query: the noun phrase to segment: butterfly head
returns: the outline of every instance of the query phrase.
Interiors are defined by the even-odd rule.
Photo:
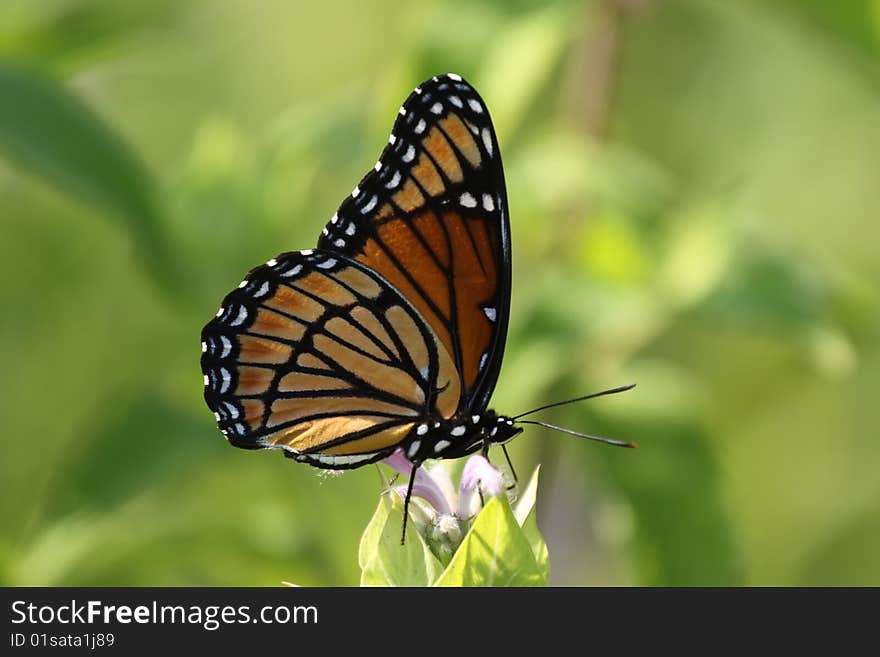
[[[485,428],[485,437],[490,444],[502,444],[506,443],[522,432],[523,428],[516,425],[514,419],[504,416],[497,415],[490,410],[491,418],[487,418],[488,422]]]

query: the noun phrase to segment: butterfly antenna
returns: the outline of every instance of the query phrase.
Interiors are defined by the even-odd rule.
[[[587,434],[539,421],[529,420],[519,420],[518,423],[536,425],[565,433],[579,437],[588,439],[619,447],[633,448],[637,447],[637,443],[617,440],[604,437]]]
[[[585,400],[607,395],[615,394],[627,391],[632,389],[637,385],[633,383],[595,393],[545,405],[520,414],[515,416],[511,419],[515,420],[540,411]]]

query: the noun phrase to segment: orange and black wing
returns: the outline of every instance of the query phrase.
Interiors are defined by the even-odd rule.
[[[388,143],[374,169],[365,175],[325,228],[319,242],[319,248],[349,256],[376,271],[401,292],[424,317],[453,359],[460,378],[460,409],[480,413],[486,408],[498,377],[506,338],[510,299],[511,255],[506,192],[499,148],[486,105],[470,85],[455,74],[434,77],[415,89],[401,108]]]
[[[346,469],[387,457],[423,417],[451,417],[460,402],[459,381],[452,358],[435,333],[408,301],[367,267],[340,254],[321,250],[286,253],[251,271],[238,288],[226,296],[217,315],[203,328],[201,364],[204,376],[205,398],[226,438],[239,448],[283,448],[288,456],[323,468]]]

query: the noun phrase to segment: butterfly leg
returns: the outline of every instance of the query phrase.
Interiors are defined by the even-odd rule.
[[[404,502],[403,522],[400,545],[404,545],[408,518],[408,510],[415,480],[417,470],[420,466],[420,462],[414,462],[410,475]]]
[[[507,450],[506,445],[502,444],[501,446],[513,479],[513,483],[510,489],[514,488],[518,483],[518,477]]]

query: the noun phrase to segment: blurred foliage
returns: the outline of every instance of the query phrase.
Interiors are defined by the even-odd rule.
[[[537,517],[552,558],[551,584],[880,584],[880,454],[875,407],[880,383],[880,226],[880,1],[638,0],[374,3],[114,2],[107,0],[7,0],[0,8],[0,256],[3,458],[0,462],[0,580],[7,585],[162,585],[353,585],[359,581],[357,543],[383,488],[372,467],[332,477],[268,454],[226,447],[201,399],[198,334],[222,297],[249,268],[283,251],[312,246],[325,220],[380,151],[399,103],[417,82],[438,72],[457,71],[478,86],[496,121],[508,179],[515,268],[510,340],[493,408],[509,413],[630,381],[640,383],[633,393],[546,412],[547,421],[639,442],[639,450],[616,450],[535,429],[513,442],[510,453],[520,473],[543,463]]]

